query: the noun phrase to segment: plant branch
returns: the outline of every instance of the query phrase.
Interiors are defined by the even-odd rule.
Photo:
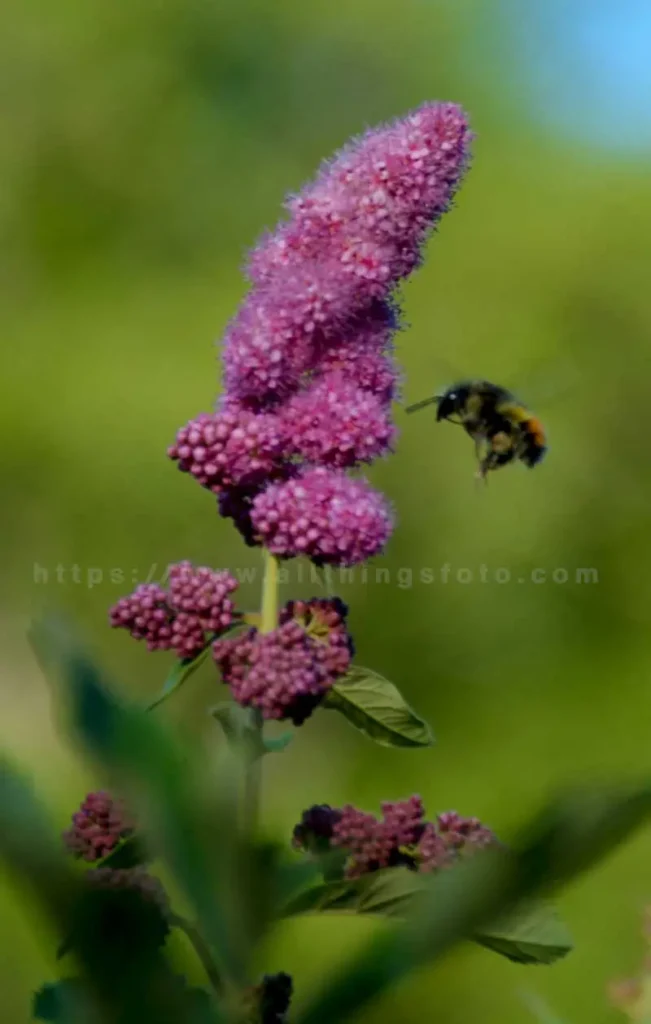
[[[171,926],[183,931],[193,947],[197,956],[201,963],[213,989],[220,996],[224,995],[225,987],[212,956],[210,948],[196,926],[191,921],[173,912],[169,917],[169,922]]]
[[[272,631],[278,626],[278,561],[276,557],[266,550],[264,554],[265,564],[263,587],[260,632],[264,634]]]
[[[278,559],[265,549],[264,556],[264,573],[260,622],[259,630],[262,634],[272,632],[278,626]],[[250,833],[254,832],[258,818],[260,800],[262,759],[255,751],[249,766],[245,783],[244,806],[244,824]],[[254,707],[251,711],[251,727],[261,734],[263,727],[262,713]]]

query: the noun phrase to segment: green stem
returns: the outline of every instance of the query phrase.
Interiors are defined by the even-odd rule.
[[[265,549],[264,556],[265,566],[263,584],[260,629],[261,634],[272,632],[278,626],[278,559]],[[244,817],[246,826],[250,834],[254,832],[257,824],[260,800],[262,758],[256,755],[249,766],[245,783],[244,806]],[[262,733],[263,723],[261,712],[257,709],[251,709],[251,725],[257,732]]]
[[[263,585],[260,633],[268,633],[274,630],[278,624],[278,559],[266,550],[264,554],[265,565]]]
[[[224,985],[215,964],[210,950],[201,933],[193,923],[177,914],[171,913],[169,920],[170,925],[184,932],[194,949],[215,992],[220,995],[224,995]]]

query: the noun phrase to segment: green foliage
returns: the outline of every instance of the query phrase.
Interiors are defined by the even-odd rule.
[[[71,706],[73,725],[90,752],[119,783],[121,791],[132,792],[153,844],[167,862],[197,910],[200,923],[229,975],[242,982],[249,948],[242,927],[246,917],[242,903],[248,886],[235,876],[248,865],[248,853],[237,830],[235,809],[240,766],[234,756],[224,764],[217,793],[204,808],[199,804],[197,794],[202,791],[187,755],[171,741],[155,717],[123,704],[105,688],[99,672],[80,649],[57,629],[47,626],[36,634],[37,641],[58,665]]]
[[[314,913],[343,913],[370,914],[399,919],[407,918],[416,910],[421,899],[429,890],[430,882],[426,876],[401,868],[391,868],[352,880],[338,879],[301,892],[283,909],[286,916]],[[471,937],[478,943],[515,962],[533,964],[550,964],[567,955],[574,946],[565,926],[552,908],[543,902],[519,907],[503,919],[485,926]]]
[[[147,710],[153,710],[166,700],[182,686],[187,680],[207,659],[210,652],[210,645],[192,658],[178,660],[170,671],[158,696],[148,704]]]
[[[235,791],[241,778],[241,743],[232,745],[206,799],[191,758],[150,714],[124,703],[107,690],[97,667],[61,627],[50,622],[33,633],[45,663],[56,667],[75,733],[143,816],[148,849],[165,860],[196,913],[197,928],[173,914],[170,922],[188,933],[206,969],[214,994],[196,993],[177,981],[157,944],[149,945],[134,921],[120,942],[106,946],[107,933],[100,917],[102,902],[68,866],[30,789],[7,764],[0,775],[0,849],[6,863],[27,883],[62,933],[75,935],[74,947],[83,971],[83,988],[74,981],[42,988],[33,1002],[37,1019],[73,1022],[86,1012],[85,998],[101,1024],[110,1019],[131,1024],[163,1011],[180,1024],[229,1019],[235,1012],[234,993],[245,990],[254,949],[278,918],[309,913],[347,913],[381,915],[394,923],[354,955],[324,991],[313,994],[295,1018],[298,1024],[319,1024],[348,1018],[422,964],[438,962],[457,943],[469,938],[520,964],[552,963],[572,948],[565,929],[541,898],[588,870],[651,816],[651,786],[590,787],[559,798],[528,824],[510,847],[488,848],[432,876],[393,867],[352,881],[341,878],[314,885],[314,869],[329,877],[318,860],[307,866],[291,862],[275,845],[260,845],[240,829]]]
[[[46,984],[34,994],[32,1016],[34,1020],[49,1022],[53,1024],[93,1024],[98,1017],[89,1002],[83,987],[77,979],[66,979],[58,982]]]
[[[551,964],[567,955],[573,948],[573,941],[565,925],[560,919],[555,909],[545,902],[539,902],[531,905],[525,904],[514,912],[484,928],[475,936],[475,940],[481,945],[517,963],[526,964]]]
[[[324,701],[324,707],[339,712],[362,733],[379,744],[390,747],[426,747],[432,745],[433,739],[429,726],[407,705],[396,686],[372,670],[354,664],[345,677],[336,682],[328,692]]]

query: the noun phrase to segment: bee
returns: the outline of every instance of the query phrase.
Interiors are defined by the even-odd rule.
[[[445,420],[462,426],[474,441],[478,467],[477,476],[485,481],[488,473],[518,460],[531,468],[541,461],[547,449],[545,433],[539,420],[507,389],[483,380],[456,383],[442,394],[436,395],[408,407],[405,412],[412,413],[432,404],[437,406],[437,421]]]

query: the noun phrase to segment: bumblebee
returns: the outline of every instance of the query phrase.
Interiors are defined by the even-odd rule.
[[[547,449],[544,430],[539,420],[506,389],[485,380],[459,382],[442,394],[433,396],[407,408],[406,413],[412,413],[432,404],[437,404],[437,421],[445,420],[462,426],[474,441],[478,467],[478,476],[485,481],[488,473],[518,460],[531,468],[541,461]]]

